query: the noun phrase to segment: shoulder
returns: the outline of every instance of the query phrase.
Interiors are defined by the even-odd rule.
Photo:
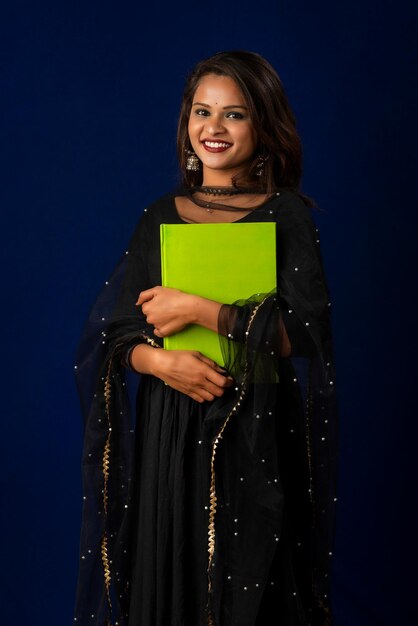
[[[145,206],[133,232],[130,246],[135,248],[151,238],[158,235],[160,224],[167,222],[172,221],[175,210],[174,198],[175,196],[175,190],[162,195],[152,202]]]
[[[159,197],[143,209],[143,213],[140,221],[144,221],[148,223],[157,222],[161,223],[170,215],[171,215],[174,208],[174,198],[176,194],[175,190],[167,193]]]
[[[293,213],[300,216],[307,216],[311,215],[312,209],[306,202],[301,194],[296,191],[286,189],[282,189],[277,197],[277,210],[283,212]]]
[[[278,246],[282,254],[286,257],[298,257],[299,261],[295,264],[301,269],[302,263],[301,257],[304,257],[308,265],[312,261],[311,257],[316,257],[318,250],[319,239],[317,226],[313,217],[313,208],[307,204],[301,195],[294,191],[283,190],[277,200],[276,211],[277,233]]]
[[[277,222],[284,227],[292,227],[305,225],[309,228],[316,228],[314,216],[314,211],[318,209],[311,206],[307,203],[302,194],[295,191],[289,190],[281,190],[280,194],[277,198],[276,210]]]

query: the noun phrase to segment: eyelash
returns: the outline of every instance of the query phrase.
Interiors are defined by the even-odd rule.
[[[232,119],[236,119],[240,120],[245,119],[244,115],[242,113],[234,111],[231,111],[226,114],[226,118]],[[211,113],[205,109],[198,109],[194,111],[197,116],[207,117]]]

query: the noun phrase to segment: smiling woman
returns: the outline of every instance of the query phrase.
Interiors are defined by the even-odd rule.
[[[337,422],[329,298],[317,233],[311,214],[312,201],[300,191],[301,149],[294,118],[277,73],[259,54],[243,51],[221,52],[198,64],[187,80],[180,112],[177,142],[183,185],[145,208],[127,251],[94,306],[79,348],[76,370],[85,418],[84,501],[80,567],[75,623],[85,626],[262,626],[275,622],[287,626],[325,626],[331,624],[330,591],[330,558],[333,548],[335,507]],[[275,224],[277,286],[269,293],[244,293],[241,300],[220,302],[161,285],[160,224],[271,222]],[[184,330],[192,324],[217,332],[225,366],[221,366],[196,350],[165,350],[163,339]],[[127,368],[140,375],[136,403],[132,408],[125,378]],[[236,280],[240,281],[242,270],[236,262]],[[254,256],[262,243],[254,241]]]
[[[188,127],[189,139],[195,153],[202,163],[204,175],[203,185],[230,185],[232,180],[243,168],[247,167],[256,149],[257,137],[242,93],[235,81],[231,77],[208,74],[202,78],[195,92]]]

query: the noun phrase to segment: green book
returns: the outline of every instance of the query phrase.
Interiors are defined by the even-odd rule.
[[[230,304],[241,299],[246,299],[257,293],[267,293],[276,288],[276,224],[271,222],[200,224],[161,224],[160,228],[162,285],[174,288],[226,304]],[[190,325],[180,332],[164,339],[164,348],[171,350],[197,350],[219,364],[224,365],[219,339],[217,333],[196,325]]]

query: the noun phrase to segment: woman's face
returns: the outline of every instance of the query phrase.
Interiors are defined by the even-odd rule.
[[[231,178],[245,167],[253,156],[256,148],[257,140],[244,97],[238,86],[231,77],[208,74],[201,79],[194,94],[188,126],[188,131],[191,144],[196,154],[203,164],[203,185],[231,185]]]

